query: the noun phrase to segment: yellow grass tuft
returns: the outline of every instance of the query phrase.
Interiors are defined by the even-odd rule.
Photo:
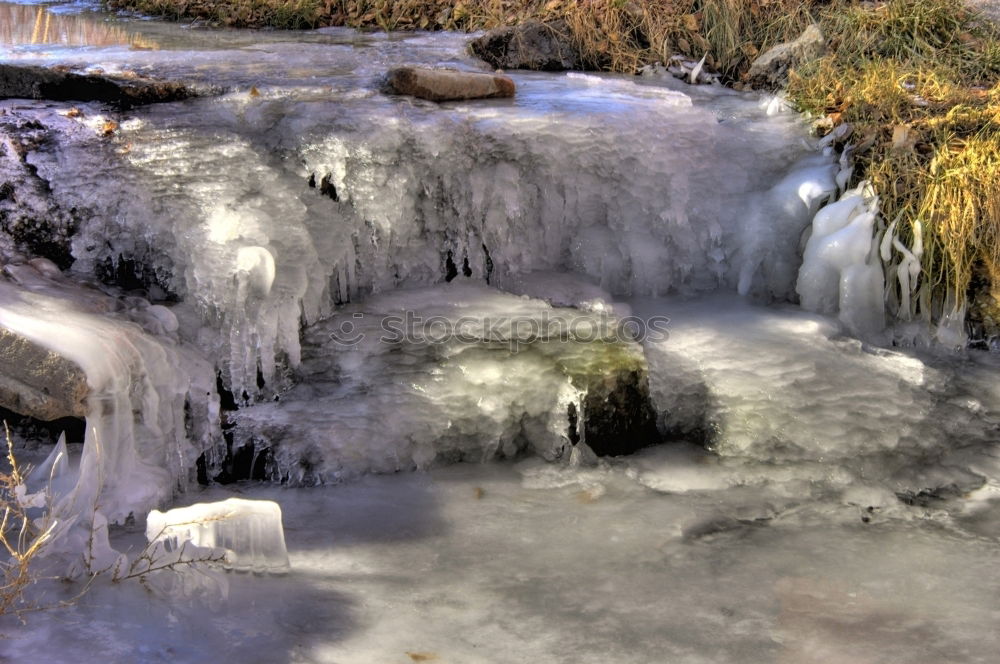
[[[887,220],[898,219],[901,240],[912,245],[919,230],[925,248],[919,298],[925,316],[940,316],[948,308],[965,305],[977,271],[986,275],[989,291],[1000,290],[1000,204],[997,199],[1000,156],[1000,59],[1000,43],[995,27],[977,21],[960,0],[891,0],[882,4],[865,6],[844,2],[834,3],[818,16],[831,45],[828,55],[793,72],[787,93],[802,109],[854,126],[853,141],[868,147],[856,154],[856,178],[868,178],[882,197],[882,213]]]

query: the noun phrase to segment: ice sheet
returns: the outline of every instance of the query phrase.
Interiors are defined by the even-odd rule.
[[[137,267],[153,292],[179,296],[201,324],[181,332],[219,362],[226,385],[243,404],[281,391],[281,375],[299,362],[298,328],[328,314],[334,304],[394,288],[430,285],[458,273],[514,289],[521,275],[535,271],[574,271],[616,295],[736,290],[765,300],[791,298],[798,267],[798,238],[816,207],[834,189],[832,159],[806,147],[804,125],[793,113],[769,113],[765,100],[724,90],[694,90],[676,81],[654,82],[618,76],[513,74],[520,89],[514,101],[432,104],[379,94],[376,78],[392,62],[428,62],[475,70],[483,65],[462,54],[463,40],[453,35],[348,38],[340,33],[304,35],[295,44],[276,32],[253,44],[238,36],[129,24],[141,32],[171,32],[162,51],[59,52],[63,62],[97,61],[107,71],[129,68],[229,87],[224,96],[150,107],[116,120],[94,105],[79,105],[82,115],[66,117],[50,110],[6,107],[9,112],[52,128],[51,138],[26,158],[62,210],[74,210],[80,225],[73,243],[74,269],[84,274],[125,264]],[[28,62],[44,61],[45,55],[19,46],[8,57]],[[108,118],[120,123],[111,136],[104,136]],[[170,49],[188,47],[183,59]]]

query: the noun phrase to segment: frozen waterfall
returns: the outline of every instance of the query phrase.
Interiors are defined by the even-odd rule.
[[[475,321],[482,328],[504,316],[534,323],[552,316],[615,325],[630,314],[617,298],[734,292],[761,303],[793,301],[799,292],[807,309],[839,314],[849,332],[878,333],[874,211],[855,219],[860,193],[820,210],[839,193],[845,173],[832,150],[811,142],[801,119],[771,100],[664,79],[574,74],[518,74],[516,99],[436,105],[377,93],[376,78],[386,64],[418,62],[473,68],[454,35],[412,36],[398,42],[320,33],[311,41],[193,51],[182,61],[160,52],[104,51],[99,67],[181,77],[197,85],[227,82],[228,93],[111,116],[94,104],[68,109],[2,102],[11,153],[23,150],[24,158],[2,161],[3,177],[16,185],[20,206],[50,220],[39,227],[74,260],[68,278],[100,276],[108,293],[98,313],[69,301],[58,270],[46,276],[21,265],[23,245],[0,242],[14,286],[4,284],[0,323],[80,363],[93,389],[85,449],[64,513],[81,517],[99,503],[101,516],[114,523],[161,506],[192,480],[195,461],[204,452],[209,465],[249,444],[270,477],[293,483],[328,482],[364,472],[430,467],[435,460],[509,458],[529,449],[544,458],[594,462],[586,440],[589,389],[606,401],[615,390],[649,402],[642,339],[622,339],[598,354],[592,345],[530,345],[528,352],[503,354],[481,333],[476,344],[412,341],[396,348],[372,343],[388,315]],[[329,345],[334,332],[360,314],[369,341],[345,350]],[[650,405],[641,406],[627,434],[658,441]],[[243,47],[256,49],[260,62],[250,74],[236,65]],[[220,419],[215,373],[224,394],[239,410]],[[621,385],[600,385],[591,375],[606,365]],[[20,62],[44,61],[45,55],[27,49],[14,55]],[[857,248],[838,252],[839,234],[850,232]],[[68,49],[60,57],[88,64],[91,56]],[[333,71],[316,62],[331,51],[339,58]],[[802,241],[812,220],[801,273]]]
[[[77,3],[58,7],[51,25],[97,24],[126,31],[93,47],[1,43],[0,60],[182,79],[213,95],[119,113],[91,104],[0,101],[0,343],[76,368],[73,417],[86,416],[85,441],[27,421],[14,428],[14,452],[36,468],[14,498],[53,538],[43,574],[110,572],[84,585],[43,578],[29,590],[62,607],[3,623],[0,658],[14,661],[459,662],[677,662],[990,662],[996,660],[1000,483],[1000,357],[950,349],[961,341],[961,310],[936,330],[938,346],[912,343],[927,325],[920,270],[923,248],[898,221],[880,218],[876,192],[848,186],[847,157],[809,137],[805,123],[775,99],[651,77],[513,72],[515,99],[438,104],[384,96],[375,82],[388,67],[410,64],[480,70],[459,35],[220,30],[78,10]],[[0,17],[24,16],[44,27],[49,5],[4,5]],[[48,405],[43,388],[31,383],[25,399]],[[0,380],[0,396],[11,393],[10,367]]]

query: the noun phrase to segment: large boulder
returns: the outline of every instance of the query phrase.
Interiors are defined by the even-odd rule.
[[[87,411],[86,401],[90,391],[86,376],[81,368],[70,360],[31,341],[18,334],[0,326],[0,406],[38,420],[49,421],[65,417],[84,417]]]
[[[794,41],[779,44],[769,49],[759,56],[751,65],[747,75],[747,83],[754,89],[776,90],[782,88],[787,84],[789,71],[809,60],[820,57],[826,49],[825,39],[820,29],[816,24],[812,24]]]
[[[573,43],[568,25],[562,21],[546,23],[529,21],[515,26],[503,27],[492,30],[471,42],[470,46],[473,53],[494,67],[505,69],[523,69],[547,71],[559,71],[581,69],[582,65],[579,51]]]
[[[515,96],[515,83],[506,76],[451,70],[414,67],[399,67],[389,71],[386,80],[386,91],[392,94],[406,95],[437,102]]]
[[[194,92],[184,84],[129,76],[113,77],[104,75],[75,73],[57,68],[0,64],[0,99],[20,98],[41,100],[99,102],[125,109],[144,104],[174,101],[195,96]]]

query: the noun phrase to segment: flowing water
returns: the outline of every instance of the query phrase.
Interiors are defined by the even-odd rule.
[[[184,79],[206,96],[115,114],[91,104],[0,101],[0,119],[37,137],[24,170],[6,161],[0,179],[17,183],[18,203],[72,229],[72,267],[63,274],[29,264],[0,236],[7,277],[0,285],[0,322],[73,358],[86,369],[94,389],[87,439],[60,509],[77,515],[91,509],[118,523],[102,556],[142,549],[141,524],[148,509],[238,496],[274,500],[283,511],[290,572],[271,577],[195,570],[158,579],[151,594],[137,583],[97,584],[70,606],[3,623],[0,654],[14,661],[461,662],[993,662],[1000,647],[998,365],[995,355],[934,348],[885,348],[854,338],[843,322],[792,305],[811,217],[837,190],[837,157],[816,147],[799,119],[774,100],[656,78],[514,72],[515,100],[434,104],[383,95],[377,77],[394,64],[431,64],[478,71],[461,35],[381,35],[331,29],[305,33],[227,31],[108,16],[84,6],[0,5],[0,60]],[[480,342],[497,321],[669,321],[621,347],[625,358],[645,357],[657,425],[672,441],[626,457],[589,460],[570,452],[565,416],[583,398],[567,367],[594,352],[581,341],[519,353],[489,345],[417,342],[394,348],[376,339],[390,317],[410,313],[454,330],[471,323]],[[224,462],[215,371],[240,409],[225,416],[232,445],[264,441],[275,449],[259,465],[274,482],[196,486],[195,459]],[[80,282],[94,274],[112,275],[112,297]],[[64,551],[79,549],[80,525],[66,533]],[[41,584],[51,602],[77,590]],[[44,459],[46,445],[27,439],[22,445]]]

